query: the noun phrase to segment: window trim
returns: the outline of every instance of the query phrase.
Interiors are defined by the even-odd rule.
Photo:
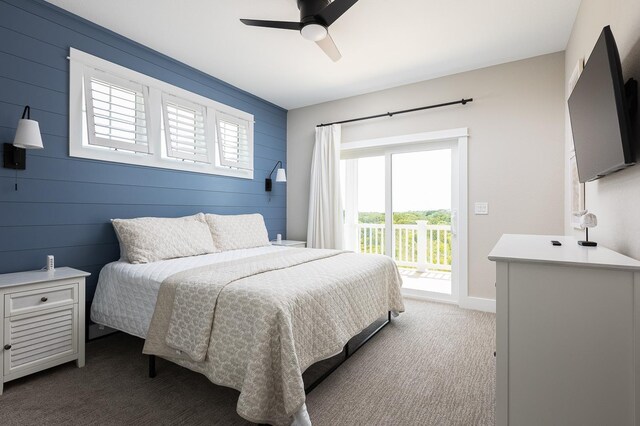
[[[126,164],[160,168],[179,171],[185,171],[250,179],[254,177],[253,163],[254,141],[254,116],[251,114],[178,87],[70,47],[69,134],[69,155],[73,157]],[[132,151],[116,151],[100,146],[83,145],[83,87],[87,71],[97,70],[113,76],[117,79],[130,81],[148,88],[147,104],[145,104],[148,130],[147,135],[150,153],[136,153]],[[161,116],[163,112],[163,95],[168,95],[203,107],[208,138],[210,164],[202,163],[194,163],[173,158],[162,158]],[[218,165],[218,150],[214,141],[217,137],[217,124],[214,120],[218,112],[247,122],[252,169],[231,168]]]

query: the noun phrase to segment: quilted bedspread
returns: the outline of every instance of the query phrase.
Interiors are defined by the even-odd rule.
[[[246,259],[196,268],[170,276],[162,283],[143,352],[163,357],[205,375],[214,383],[240,390],[237,413],[246,419],[257,423],[290,424],[292,417],[305,403],[305,394],[302,373],[312,364],[340,352],[347,341],[389,311],[404,312],[400,288],[402,282],[395,263],[388,257],[380,255],[365,255],[332,250],[298,249],[257,256]]]

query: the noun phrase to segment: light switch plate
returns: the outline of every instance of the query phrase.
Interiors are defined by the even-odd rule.
[[[475,202],[474,207],[474,213],[477,215],[487,215],[489,214],[488,209],[488,202]]]

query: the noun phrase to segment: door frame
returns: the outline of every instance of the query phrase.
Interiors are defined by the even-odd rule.
[[[410,297],[454,303],[460,305],[464,304],[468,298],[468,145],[469,133],[467,127],[447,130],[427,132],[348,142],[343,143],[341,147],[341,158],[348,159],[369,156],[385,156],[385,212],[392,211],[392,154],[415,151],[424,151],[451,148],[452,154],[452,249],[455,249],[455,254],[452,258],[452,290],[451,295],[440,294],[426,291],[403,289],[403,295]],[[392,232],[392,215],[385,214],[385,228]],[[385,253],[392,253],[392,239],[385,238]]]

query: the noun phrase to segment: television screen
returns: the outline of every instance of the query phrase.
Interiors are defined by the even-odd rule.
[[[629,114],[625,98],[625,90],[619,54],[611,29],[607,25],[602,32],[568,101],[578,173],[580,182],[585,182],[597,179],[633,164],[633,157]]]

